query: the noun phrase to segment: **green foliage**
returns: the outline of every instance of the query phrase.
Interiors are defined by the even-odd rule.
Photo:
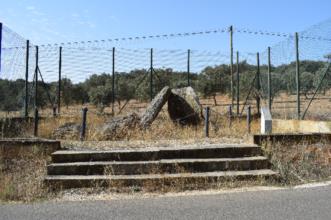
[[[62,100],[64,104],[68,107],[73,101],[73,97],[71,96],[73,96],[72,92],[73,88],[73,85],[70,79],[66,79],[66,78],[61,80],[62,86]]]
[[[306,95],[310,92],[311,92],[314,87],[313,84],[314,86],[314,77],[315,77],[313,73],[309,72],[304,72],[302,73],[301,74],[301,91]]]
[[[106,85],[99,85],[99,86],[91,88],[88,94],[90,98],[90,102],[98,106],[105,106],[111,103],[112,92],[111,88]]]
[[[112,101],[113,91],[115,92],[115,99],[121,106],[121,101],[126,102],[132,99],[146,101],[150,99],[150,71],[145,69],[138,69],[128,72],[117,72],[114,80],[115,88],[113,88],[113,79],[111,74],[104,73],[99,75],[95,74],[91,75],[88,79],[83,82],[76,84],[69,79],[62,79],[62,101],[64,105],[77,104],[82,104],[90,102],[97,106],[102,107],[109,105]],[[229,65],[222,64],[213,67],[209,66],[202,70],[200,74],[194,73],[190,73],[190,85],[202,96],[216,96],[216,94],[230,94],[230,83],[231,79]],[[0,111],[12,111],[21,110],[24,106],[24,80],[8,81],[10,80],[0,80]],[[294,62],[289,64],[277,66],[272,68],[272,93],[274,97],[281,92],[294,93],[296,90],[296,65]],[[314,91],[318,85],[325,71],[326,62],[316,61],[302,61],[300,66],[301,78],[301,92],[306,94]],[[169,86],[172,88],[184,87],[188,85],[187,74],[186,72],[175,71],[169,68],[165,69],[159,69],[153,70],[153,96],[165,86]],[[243,61],[239,64],[240,80],[240,98],[243,99],[247,94],[250,88],[256,73],[256,66]],[[54,82],[43,85],[40,81],[38,84],[38,107],[49,107],[50,103],[45,88],[50,91],[52,101],[56,101],[58,83]],[[262,95],[267,96],[267,65],[261,66],[261,76],[260,80],[262,88]],[[331,74],[328,74],[323,83],[321,89],[324,90],[331,88]],[[33,98],[34,90],[30,81],[29,86],[30,91],[29,106],[33,106]],[[236,66],[234,66],[234,88],[236,88]]]

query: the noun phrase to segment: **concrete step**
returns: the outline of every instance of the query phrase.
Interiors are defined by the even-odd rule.
[[[228,144],[211,145],[199,147],[180,147],[176,148],[172,147],[154,148],[127,150],[98,151],[57,151],[52,154],[52,161],[55,163],[84,162],[93,161],[149,161],[167,159],[177,159],[200,158],[227,158],[242,157],[257,156],[261,155],[261,148],[256,145]]]
[[[86,162],[58,163],[50,164],[47,169],[49,175],[115,175],[126,175],[149,174],[176,173],[188,173],[221,171],[234,170],[252,170],[269,168],[269,163],[266,157],[260,156],[256,156],[254,157],[232,158],[185,159],[168,159],[157,161],[106,161]]]
[[[125,187],[131,187],[136,186],[148,188],[148,186],[157,187],[172,186],[177,184],[188,185],[196,184],[198,188],[201,187],[206,187],[206,184],[217,183],[221,183],[226,181],[243,180],[253,180],[259,178],[266,178],[275,177],[277,173],[268,169],[261,170],[237,171],[221,171],[215,172],[193,173],[160,174],[129,175],[48,175],[45,179],[45,183],[55,188],[68,188],[91,187],[111,187],[113,186],[119,189]]]

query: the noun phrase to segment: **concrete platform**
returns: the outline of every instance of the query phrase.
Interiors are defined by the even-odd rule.
[[[331,133],[331,122],[329,121],[322,121],[302,120],[286,120],[274,119],[273,121],[272,119],[273,132],[276,133],[325,133],[323,134]]]
[[[168,184],[184,184],[193,185],[196,181],[196,186],[205,187],[206,184],[229,180],[234,181],[238,179],[255,179],[259,177],[269,177],[277,174],[270,169],[270,164],[266,157],[262,157],[262,152],[260,147],[256,145],[228,144],[212,144],[214,145],[196,146],[188,146],[138,149],[134,150],[89,151],[57,151],[52,154],[53,163],[47,167],[48,175],[45,180],[45,182],[55,187],[71,188],[80,187],[113,186],[117,186],[118,188],[130,186],[153,186],[158,185],[161,187]]]
[[[61,163],[55,163],[48,166],[47,169],[49,175],[105,175],[109,174],[116,175],[126,175],[149,174],[174,173],[181,173],[188,172],[192,173],[201,172],[224,171],[229,170],[253,170],[258,168],[262,169],[262,168],[266,169],[270,167],[269,163],[266,157],[260,156],[256,156],[254,157],[232,158],[199,159],[174,159],[155,161],[148,161],[120,162],[116,161],[112,162],[107,161],[87,162]]]
[[[268,144],[269,143],[281,143],[279,144],[285,143],[288,145],[301,143],[312,144],[321,142],[326,143],[331,143],[331,133],[327,134],[323,133],[287,133],[289,134],[283,133],[278,133],[276,134],[261,134],[255,135],[253,136],[253,140],[254,144],[260,145],[264,143]]]
[[[61,149],[61,145],[60,141],[46,139],[36,138],[9,138],[5,139],[0,139],[0,156],[5,159],[10,159],[27,154],[32,153],[41,153],[46,155],[50,155],[52,153]]]
[[[219,158],[220,156],[223,158],[229,158],[250,156],[261,155],[261,148],[256,145],[232,144],[215,144],[202,147],[176,147],[154,148],[146,148],[131,150],[122,150],[100,151],[58,151],[52,154],[52,161],[55,163],[75,162],[94,161],[146,161],[150,160],[194,158]]]
[[[161,174],[133,175],[76,175],[72,176],[68,175],[48,175],[45,180],[47,184],[51,184],[57,188],[67,188],[90,187],[111,187],[113,186],[121,188],[122,187],[139,186],[143,187],[153,183],[153,187],[160,187],[168,185],[179,184],[208,184],[220,182],[242,180],[254,180],[258,178],[267,178],[276,177],[277,173],[268,169],[264,169],[262,170],[238,171],[230,171],[208,172],[201,173]]]

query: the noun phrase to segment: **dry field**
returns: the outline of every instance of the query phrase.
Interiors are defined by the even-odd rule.
[[[193,190],[210,190],[217,191],[228,190],[232,188],[239,188],[257,186],[291,186],[306,183],[325,180],[330,180],[331,172],[331,162],[327,156],[331,156],[331,145],[326,143],[321,143],[310,145],[303,144],[284,147],[283,143],[278,143],[265,148],[266,153],[270,158],[275,170],[279,171],[281,177],[277,180],[270,180],[260,179],[253,181],[238,181],[234,179],[226,182],[201,182],[193,184],[188,182],[174,182],[171,184],[156,188],[153,182],[146,182],[143,188],[136,187],[124,188],[120,186],[112,186],[108,188],[101,188],[97,186],[91,188],[85,189],[63,190],[59,189],[55,191],[50,189],[42,182],[46,174],[46,165],[50,160],[48,156],[41,154],[37,152],[18,155],[14,158],[8,159],[4,159],[0,154],[0,203],[12,201],[27,202],[50,199],[63,200],[76,200],[93,198],[98,199],[130,198],[136,196],[140,197],[157,196],[172,193],[187,193]],[[212,139],[209,141],[204,140],[199,143],[211,143],[217,139]],[[134,142],[138,148],[139,142]],[[170,143],[163,142],[165,145]],[[152,144],[151,141],[146,143]],[[93,145],[93,141],[89,144]]]
[[[102,113],[95,106],[87,105],[89,110],[87,116],[87,136],[84,142],[79,141],[78,134],[68,137],[62,142],[65,147],[72,149],[104,149],[146,147],[191,144],[232,143],[243,143],[252,141],[247,131],[247,124],[245,116],[241,119],[234,118],[230,127],[228,113],[228,105],[231,101],[225,96],[216,96],[216,106],[213,98],[201,100],[202,106],[211,106],[210,121],[210,138],[205,138],[203,121],[197,126],[182,126],[169,119],[166,105],[149,129],[143,130],[137,128],[129,130],[119,137],[115,137],[112,141],[101,141],[97,134],[97,128],[113,117],[111,107],[106,107]],[[321,143],[313,145],[304,144],[292,146],[285,146],[283,142],[264,149],[270,158],[275,170],[280,172],[280,182],[268,182],[258,181],[254,183],[250,182],[231,182],[227,185],[216,183],[211,188],[222,189],[254,185],[289,185],[327,179],[331,176],[330,159],[327,155],[331,154],[331,146],[327,143]],[[78,191],[69,191],[51,192],[42,182],[46,172],[46,165],[49,160],[48,156],[35,154],[17,155],[16,159],[5,160],[0,156],[0,201],[20,201],[29,202],[34,200],[65,197],[74,195],[107,192],[105,194],[116,193],[116,189],[86,189]],[[40,110],[41,116],[46,117],[39,122],[39,136],[43,138],[53,138],[53,131],[60,126],[69,122],[81,124],[81,113],[82,105],[62,107],[60,116],[52,117],[52,112],[48,109]],[[290,100],[295,100],[295,96],[285,96],[277,98],[273,106],[273,114],[278,118],[295,118],[295,104]],[[307,118],[319,120],[329,120],[329,113],[331,105],[329,99],[323,98],[314,101]],[[148,104],[132,100],[119,114],[119,107],[115,106],[115,116],[122,116],[133,112],[142,113]],[[161,189],[160,193],[175,192],[194,189],[196,186],[189,186],[186,182]],[[251,124],[251,133],[259,133],[259,119],[255,118]],[[136,194],[139,189],[131,188],[125,193]],[[26,131],[25,136],[33,136],[33,127]],[[255,107],[255,100],[250,100],[251,107]],[[282,100],[290,101],[286,103],[278,103]],[[307,105],[307,100],[303,101],[303,106]],[[253,108],[253,113],[257,110]]]
[[[129,129],[113,138],[112,140],[123,140],[130,141],[135,140],[146,141],[169,140],[205,139],[205,131],[204,122],[202,122],[196,126],[182,126],[170,119],[167,112],[163,110],[149,128],[145,130],[138,128]],[[245,118],[241,119],[232,119],[231,125],[228,117],[215,112],[211,110],[210,117],[210,125],[209,138],[222,138],[247,139],[249,136],[247,128],[247,123]],[[70,122],[80,124],[81,122],[81,116],[77,115],[76,117],[69,117],[63,116],[41,120],[39,126],[39,136],[45,138],[52,138],[53,131],[60,126]],[[98,129],[107,121],[111,120],[113,116],[100,114],[99,115],[89,110],[87,118],[87,128],[86,141],[103,141],[99,136]],[[251,132],[256,134],[259,130],[259,120],[253,120],[251,124]],[[68,140],[79,140],[78,134],[64,138]]]
[[[296,117],[296,95],[292,94],[282,93],[273,99],[272,110],[274,116],[281,119],[291,119]],[[323,94],[317,94],[310,107],[307,113],[306,119],[331,119],[331,113],[329,110],[331,107],[331,90]],[[200,96],[200,102],[203,107],[210,106],[216,111],[222,114],[227,114],[231,100],[228,95],[216,95],[218,96],[204,98]],[[116,101],[114,108],[115,115],[121,115],[126,114],[129,112],[142,112],[147,106],[149,102],[141,102],[137,100],[131,100],[126,103],[122,102],[120,107]],[[61,116],[68,117],[76,117],[81,114],[82,105],[61,106]],[[19,117],[22,115],[22,111],[13,111],[11,112],[0,112],[0,118],[9,117]],[[301,95],[301,112],[304,112],[312,96],[311,94],[307,96]],[[52,108],[46,108],[44,109],[39,109],[39,115],[46,117],[52,117]],[[257,111],[256,106],[256,101],[250,97],[247,101],[245,106],[251,105],[253,113]],[[100,109],[87,104],[90,113],[100,114]],[[112,115],[112,110],[111,106],[103,108],[103,115]],[[240,112],[246,112],[243,108],[244,100],[240,100]],[[261,106],[267,106],[267,99],[261,99]],[[233,113],[236,113],[236,102],[234,100]],[[33,116],[33,112],[30,112],[30,116]]]
[[[146,130],[133,129],[118,137],[114,137],[114,140],[140,140],[144,141],[151,140],[161,140],[172,139],[179,140],[204,138],[204,126],[202,121],[200,125],[193,127],[184,127],[172,122],[168,116],[166,105],[164,108],[150,128]],[[247,123],[245,117],[241,119],[233,119],[231,128],[229,124],[228,112],[231,101],[227,95],[219,95],[214,98],[202,98],[200,101],[203,107],[209,106],[211,109],[210,118],[210,138],[239,138],[246,141],[247,137]],[[68,107],[62,106],[60,115],[54,118],[52,115],[52,110],[48,108],[39,110],[40,114],[44,119],[40,120],[39,131],[39,136],[45,138],[53,138],[52,134],[55,129],[69,122],[79,124],[81,124],[82,116],[82,105],[73,105]],[[87,141],[98,141],[102,140],[97,134],[98,127],[113,118],[112,110],[111,106],[104,108],[102,112],[94,106],[86,104],[88,108],[87,121]],[[272,109],[273,117],[280,119],[291,119],[296,118],[296,110],[295,95],[282,94],[275,98]],[[325,95],[319,94],[316,100],[313,101],[305,119],[318,120],[331,120],[331,103],[328,97],[331,93],[329,90]],[[149,103],[144,103],[134,100],[132,100],[123,107],[123,102],[121,107],[116,103],[114,111],[115,116],[123,116],[133,112],[142,113],[146,108]],[[252,122],[252,133],[259,133],[259,121],[257,117]],[[302,95],[301,100],[301,112],[303,112],[308,104],[309,99]],[[248,100],[247,105],[252,106],[252,115],[257,112],[255,100]],[[0,115],[8,117],[18,115],[18,112],[5,113],[1,112]],[[79,140],[78,134],[64,139]],[[245,115],[246,111],[243,107],[243,102],[241,102],[240,111]],[[31,136],[33,130],[31,126],[31,129],[27,131],[25,136]],[[236,105],[232,109],[234,116],[236,113]],[[261,105],[265,107],[266,103],[263,99]]]
[[[203,107],[210,106],[211,110],[210,115],[210,138],[240,138],[246,141],[247,135],[246,109],[243,110],[243,103],[241,103],[240,110],[244,117],[240,119],[234,118],[230,127],[229,123],[228,111],[231,101],[228,96],[223,96],[219,95],[214,98],[207,98],[199,100]],[[167,111],[167,106],[164,106],[162,111],[149,129],[143,131],[139,129],[133,129],[123,136],[114,138],[114,140],[149,140],[172,139],[199,139],[204,138],[204,127],[203,122],[199,125],[195,127],[184,127],[177,124],[170,120]],[[50,117],[46,120],[41,122],[40,127],[40,136],[47,138],[51,138],[52,130],[67,122],[81,123],[81,112],[82,106],[70,106],[67,108],[63,106],[61,116],[54,118]],[[274,100],[272,111],[273,117],[281,119],[291,119],[296,118],[296,110],[295,95],[289,95],[283,94]],[[94,106],[88,105],[88,129],[87,140],[100,140],[96,133],[97,127],[107,121],[111,120],[112,116],[112,111],[111,107],[106,107],[102,113]],[[313,101],[305,119],[318,120],[331,120],[331,104],[330,99],[326,96],[331,95],[331,91],[322,96],[320,94],[317,99]],[[115,116],[122,116],[132,112],[142,113],[148,104],[139,102],[132,99],[121,111],[119,106],[115,105]],[[251,125],[251,133],[259,133],[259,118],[254,118]],[[301,112],[303,112],[308,104],[309,98],[301,97]],[[257,113],[255,100],[248,100],[247,104],[252,107],[252,114]],[[43,110],[40,114],[51,116],[51,111]],[[235,116],[236,110],[235,105],[232,110]],[[262,101],[261,106],[266,105],[265,101]],[[73,137],[75,141],[79,137]]]

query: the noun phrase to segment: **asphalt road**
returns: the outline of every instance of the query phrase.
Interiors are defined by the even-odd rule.
[[[25,204],[9,204],[0,206],[0,220],[14,219],[18,220],[22,219],[26,220],[45,219],[120,219],[266,219],[270,220],[275,219],[310,219],[308,220],[326,219],[331,220],[331,186],[325,186],[316,188],[302,189],[291,189],[271,191],[245,192],[214,195],[171,197],[164,197],[144,199],[101,201],[65,202],[46,202],[33,204],[29,205]]]

